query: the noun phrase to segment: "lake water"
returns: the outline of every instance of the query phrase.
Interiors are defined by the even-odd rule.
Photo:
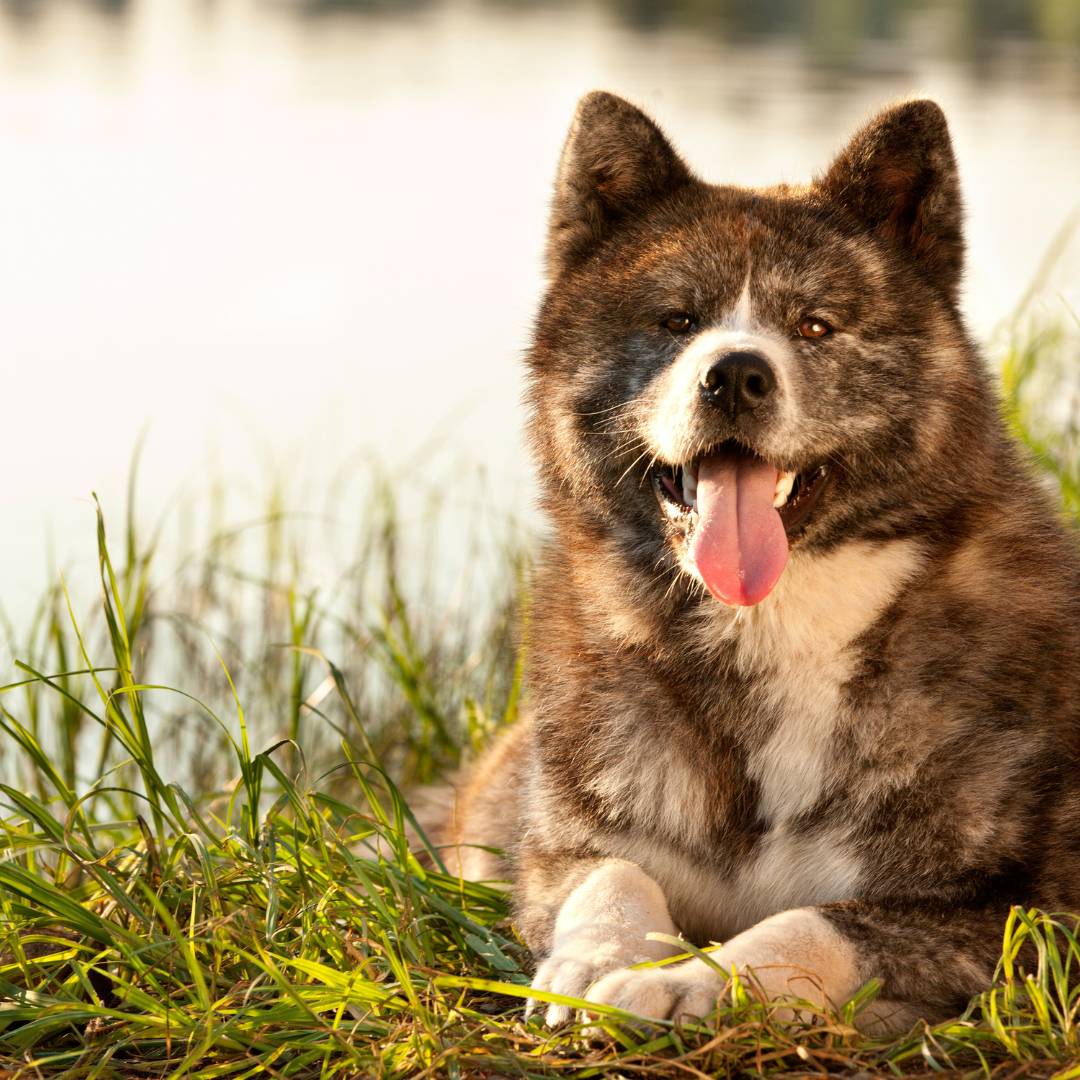
[[[132,445],[145,428],[141,500],[150,521],[179,493],[224,484],[226,515],[240,520],[262,504],[268,474],[288,475],[290,509],[324,503],[333,478],[370,451],[390,462],[403,500],[435,484],[464,515],[479,497],[460,461],[482,462],[499,508],[528,516],[533,494],[520,431],[520,358],[538,293],[546,203],[558,150],[577,96],[594,86],[615,90],[649,107],[704,176],[741,183],[799,180],[823,166],[854,126],[882,102],[916,93],[937,97],[949,114],[961,165],[969,215],[970,261],[964,304],[980,337],[1015,306],[1051,241],[1080,202],[1080,3],[786,2],[555,4],[533,3],[257,3],[253,0],[105,2],[11,0],[0,5],[0,300],[3,306],[2,417],[5,457],[0,544],[0,601],[21,628],[53,565],[69,567],[76,580],[93,566],[93,490],[118,525]],[[1065,261],[1052,285],[1078,308],[1076,261]]]

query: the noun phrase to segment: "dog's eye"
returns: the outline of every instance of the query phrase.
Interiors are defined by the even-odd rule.
[[[672,333],[679,334],[689,331],[693,325],[693,318],[688,313],[682,312],[675,312],[666,316],[661,323],[662,327]]]
[[[831,333],[832,327],[822,319],[810,316],[802,319],[798,327],[798,335],[805,338],[821,338]]]

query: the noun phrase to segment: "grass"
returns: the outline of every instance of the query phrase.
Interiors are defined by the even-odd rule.
[[[319,591],[305,573],[303,527],[279,510],[289,499],[279,492],[267,517],[244,528],[212,529],[208,541],[183,559],[165,556],[165,531],[139,532],[133,492],[119,542],[98,513],[100,601],[83,613],[61,582],[44,599],[24,639],[11,642],[18,666],[0,694],[0,1077],[656,1076],[953,1075],[1080,1077],[1080,946],[1075,919],[1015,908],[1002,931],[1002,959],[995,982],[957,1019],[885,1041],[861,1037],[851,1024],[858,1000],[836,1013],[786,1023],[742,985],[711,1024],[636,1026],[612,1009],[600,1018],[610,1038],[587,1043],[576,1029],[552,1033],[522,1015],[530,961],[512,926],[503,890],[461,881],[443,871],[436,852],[422,866],[402,838],[411,814],[402,792],[451,770],[517,713],[523,665],[514,630],[525,616],[523,543],[497,521],[478,518],[453,589],[427,576],[440,546],[406,559],[417,534],[377,477],[339,575]],[[1000,338],[1006,415],[1062,492],[1067,512],[1080,515],[1076,401],[1059,395],[1076,371],[1076,337],[1032,307],[1021,312]],[[1023,943],[1034,943],[1037,966],[1025,971],[1016,960]]]

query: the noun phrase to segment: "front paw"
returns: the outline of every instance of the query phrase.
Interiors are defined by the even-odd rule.
[[[532,989],[575,998],[593,1000],[588,993],[593,984],[629,965],[648,958],[647,956],[600,947],[599,948],[557,952],[541,963],[532,981]],[[535,998],[529,998],[525,1015],[530,1015],[544,1006],[544,1021],[550,1027],[565,1025],[573,1018],[574,1008],[554,1003],[545,1004]]]
[[[713,1012],[728,982],[721,972],[699,960],[693,960],[668,967],[615,971],[596,981],[585,995],[588,1001],[611,1006],[648,1019],[667,1020],[697,1020]]]

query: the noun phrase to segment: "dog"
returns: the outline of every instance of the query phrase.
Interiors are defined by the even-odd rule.
[[[542,998],[545,991],[660,1019],[706,1018],[738,972],[769,997],[838,1008],[873,978],[881,988],[857,1022],[879,1032],[953,1015],[992,980],[1009,905],[1080,911],[1080,566],[1076,538],[1002,422],[992,382],[957,308],[964,253],[957,167],[943,111],[929,100],[901,102],[868,121],[822,175],[806,185],[745,189],[700,181],[649,117],[619,97],[596,91],[580,101],[558,168],[547,245],[548,282],[527,361],[529,427],[549,529],[533,584],[528,715],[505,731],[462,784],[444,838],[462,875],[511,881],[516,926],[536,959],[533,1005],[552,1026],[573,1019],[569,1008]],[[634,968],[684,951],[676,936],[702,946],[721,943],[710,957]]]

